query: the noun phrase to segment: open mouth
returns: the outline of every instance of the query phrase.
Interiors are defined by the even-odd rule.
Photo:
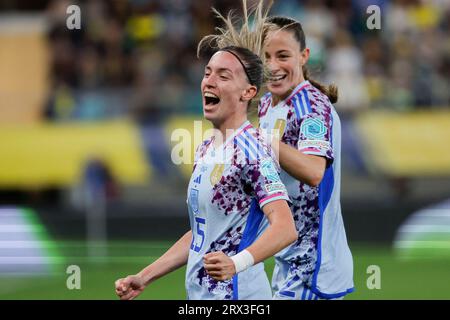
[[[277,82],[283,80],[287,77],[286,73],[285,75],[271,76],[268,80],[271,82]]]
[[[210,92],[206,92],[204,93],[205,105],[215,105],[219,103],[220,102],[220,98],[216,95]]]

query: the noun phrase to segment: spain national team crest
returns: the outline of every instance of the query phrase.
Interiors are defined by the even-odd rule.
[[[225,164],[216,164],[214,168],[211,173],[210,177],[210,181],[212,185],[214,185],[218,183],[221,180],[222,176],[225,166]]]
[[[189,199],[190,203],[190,205],[194,214],[198,214],[199,210],[199,200],[198,202],[199,191],[196,189],[192,188],[190,191]]]
[[[283,136],[286,126],[286,120],[282,119],[277,119],[274,125],[274,129],[278,135],[279,139],[280,138]]]

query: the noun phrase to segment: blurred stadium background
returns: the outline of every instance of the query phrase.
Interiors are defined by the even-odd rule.
[[[175,166],[171,160],[173,130],[181,128],[194,132],[193,120],[202,120],[200,87],[203,65],[195,56],[196,43],[203,35],[213,32],[217,22],[209,10],[213,6],[223,12],[240,7],[240,0],[187,0],[45,1],[3,0],[0,4],[0,299],[114,299],[113,283],[118,278],[138,271],[158,256],[189,227],[185,201],[190,165]],[[343,160],[342,205],[347,234],[354,255],[356,292],[347,299],[450,299],[450,2],[445,0],[317,0],[301,1],[277,0],[271,13],[293,16],[303,23],[312,55],[309,66],[316,78],[338,84],[341,100],[335,105],[343,121]],[[156,282],[142,296],[147,299],[184,299],[184,269]],[[69,290],[66,286],[66,267],[77,264],[81,269],[81,290]],[[76,3],[81,9],[81,30],[70,30],[66,27],[67,7]],[[381,8],[381,30],[368,30],[366,8],[373,3]],[[381,289],[369,290],[366,284],[369,265],[378,265],[381,271]],[[269,260],[266,269],[271,273],[273,261]]]

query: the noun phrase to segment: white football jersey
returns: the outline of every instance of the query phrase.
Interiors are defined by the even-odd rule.
[[[273,286],[276,291],[292,297],[295,293],[288,289],[296,282],[302,282],[321,298],[337,298],[353,291],[353,260],[347,241],[340,207],[341,137],[340,120],[328,97],[308,82],[304,81],[295,88],[290,96],[276,105],[272,106],[272,96],[269,92],[261,99],[258,111],[260,128],[270,133],[278,130],[281,141],[306,154],[321,156],[327,159],[327,165],[324,176],[319,186],[312,187],[295,179],[283,170],[280,176],[288,191],[291,202],[291,208],[298,233],[298,240],[290,246],[276,255],[276,263],[288,263],[290,268],[276,268],[276,270],[288,270],[284,276],[274,274]]]
[[[286,189],[279,176],[279,170],[269,146],[265,144],[260,133],[247,121],[220,146],[215,148],[213,139],[206,140],[197,148],[192,176],[188,188],[187,201],[193,238],[190,250],[186,273],[186,287],[189,299],[272,299],[272,294],[270,284],[264,269],[263,263],[259,263],[236,275],[228,281],[216,281],[207,274],[203,266],[203,256],[210,252],[222,251],[227,255],[232,256],[250,246],[264,231],[267,221],[262,211],[263,206],[275,200],[289,200]]]

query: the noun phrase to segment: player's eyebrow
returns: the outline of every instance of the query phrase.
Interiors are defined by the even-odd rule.
[[[284,49],[282,49],[277,51],[276,50],[275,55],[286,54],[291,54],[291,51]],[[265,55],[266,57],[270,54],[267,52],[265,52]]]
[[[222,67],[223,68],[219,68],[215,71],[218,73],[227,73],[231,75],[233,75],[233,73],[231,69]],[[205,69],[205,71],[212,71],[212,68],[210,66],[206,66]]]
[[[216,71],[219,73],[229,73],[231,75],[234,73],[230,70],[232,69],[226,68],[220,68]]]

